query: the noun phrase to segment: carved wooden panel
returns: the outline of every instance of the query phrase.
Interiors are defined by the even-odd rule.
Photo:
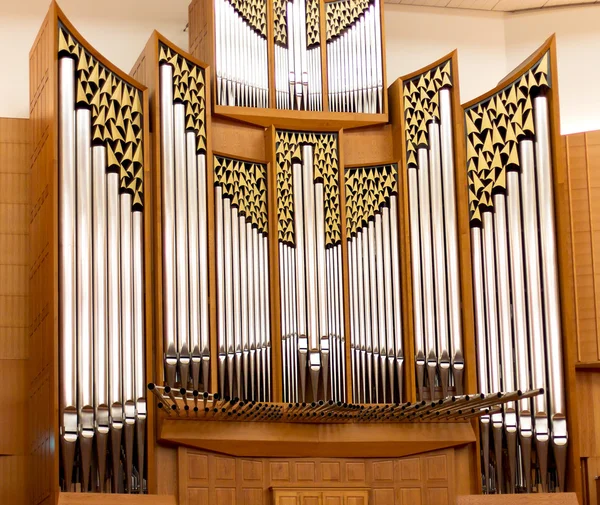
[[[265,505],[273,503],[280,505],[447,505],[454,503],[455,495],[454,472],[455,454],[453,449],[426,453],[404,458],[371,459],[363,458],[344,459],[312,458],[239,458],[203,452],[179,447],[179,473],[180,505],[201,505],[205,504],[232,505]],[[468,480],[471,476],[460,477]]]

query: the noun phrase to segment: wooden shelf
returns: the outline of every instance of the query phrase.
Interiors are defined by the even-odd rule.
[[[215,105],[213,114],[263,127],[275,126],[280,129],[316,131],[336,131],[342,129],[349,129],[373,125],[386,124],[388,120],[388,114],[374,114],[352,113],[285,110],[266,108],[256,108]]]
[[[400,457],[473,443],[476,439],[472,425],[467,422],[460,423],[368,424],[343,424],[329,425],[319,424],[195,421],[163,419],[159,426],[159,441],[172,443],[235,456],[252,457],[357,457]]]

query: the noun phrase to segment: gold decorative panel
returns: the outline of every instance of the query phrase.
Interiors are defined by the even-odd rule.
[[[223,187],[223,196],[231,199],[233,206],[238,207],[240,214],[246,216],[246,219],[262,233],[267,233],[267,204],[266,165],[262,164],[237,160],[220,156],[214,156],[215,184]]]
[[[313,145],[314,181],[324,181],[325,207],[325,222],[326,246],[335,245],[341,241],[341,225],[339,179],[339,169],[337,139],[337,134],[283,131],[277,131],[276,140],[277,186],[278,218],[278,236],[280,242],[295,245],[294,236],[293,211],[294,206],[292,176],[292,163],[301,162],[301,147],[305,144]]]
[[[287,48],[287,0],[273,0],[274,34],[275,42]]]
[[[369,7],[373,3],[373,0],[342,0],[338,1],[326,3],[327,37],[328,41],[341,34],[344,30],[355,22]]]
[[[58,36],[58,48],[59,56],[71,55],[76,61],[76,103],[78,107],[90,107],[92,119],[92,144],[106,145],[107,155],[107,170],[119,171],[121,191],[130,192],[133,196],[132,208],[143,209],[143,171],[144,162],[142,132],[143,123],[142,106],[142,92],[124,81],[97,61],[61,24]]]
[[[354,236],[358,230],[367,224],[384,205],[389,204],[389,198],[398,192],[397,183],[398,169],[396,164],[378,166],[350,168],[345,169],[346,211],[346,224],[348,237]]]
[[[428,148],[427,124],[434,119],[439,120],[439,90],[445,87],[452,87],[453,83],[451,60],[447,60],[436,67],[431,69],[404,82],[403,98],[404,102],[404,114],[407,157],[407,168],[417,168],[416,151],[421,147]]]
[[[320,15],[319,0],[307,0],[306,7],[306,20],[307,42],[307,48],[320,44]]]
[[[266,33],[267,29],[266,27],[267,7],[266,0],[228,0],[234,8],[250,26],[264,37],[266,38]]]
[[[535,135],[532,96],[534,91],[550,87],[551,83],[549,60],[549,52],[546,52],[530,70],[500,91],[465,110],[465,122],[467,149],[467,168],[469,184],[469,207],[471,223],[480,223],[483,210],[493,208],[492,193],[506,190],[506,169],[520,170],[518,147],[520,139]]]
[[[173,66],[173,103],[183,103],[185,107],[185,127],[188,131],[193,130],[196,134],[198,153],[206,153],[206,105],[204,69],[191,62],[166,45],[161,43],[159,47],[159,64],[167,63]]]

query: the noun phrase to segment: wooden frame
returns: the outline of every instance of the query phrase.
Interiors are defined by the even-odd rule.
[[[487,99],[524,75],[546,52],[550,52],[549,64],[551,80],[551,86],[547,95],[549,111],[551,142],[555,220],[556,237],[567,237],[571,232],[571,215],[569,201],[569,193],[564,144],[560,135],[560,120],[556,46],[556,36],[552,35],[520,65],[510,73],[493,89],[463,105],[463,110]],[[569,440],[567,462],[567,491],[575,491],[580,499],[582,482],[579,452],[579,443],[576,382],[575,378],[576,358],[576,341],[570,337],[575,334],[574,284],[572,262],[572,251],[570,247],[561,247],[557,245],[561,311],[563,360]],[[466,177],[466,164],[462,164],[463,170]]]
[[[385,37],[383,0],[381,2],[382,71],[384,95],[383,104],[384,112],[375,114],[340,112],[328,112],[328,103],[326,45],[326,27],[325,4],[335,0],[320,0],[320,22],[323,111],[304,111],[277,109],[275,105],[275,69],[273,25],[273,9],[272,2],[267,1],[267,42],[269,77],[269,108],[260,108],[218,105],[216,101],[216,94],[212,93],[212,108],[215,114],[248,123],[268,128],[271,124],[280,129],[325,132],[371,125],[388,123],[388,104],[385,90],[387,89],[385,51]],[[189,43],[191,53],[199,58],[212,64],[210,76],[213,91],[215,89],[216,73],[214,64],[215,58],[215,37],[214,0],[193,0],[189,7],[190,17]]]
[[[52,2],[30,52],[30,84],[32,118],[38,120],[38,127],[33,130],[34,147],[34,163],[40,161],[39,171],[31,173],[40,176],[35,185],[38,193],[32,190],[31,201],[33,212],[30,226],[32,243],[35,249],[32,254],[34,268],[44,268],[43,264],[50,264],[52,273],[41,288],[32,281],[31,312],[34,326],[47,320],[39,329],[38,339],[47,355],[41,374],[39,370],[34,371],[30,386],[32,417],[37,429],[33,436],[40,435],[39,419],[48,419],[49,426],[43,426],[42,434],[49,437],[46,456],[36,440],[31,445],[31,459],[41,459],[32,466],[37,469],[35,486],[41,486],[41,492],[34,491],[32,502],[39,503],[48,499],[56,505],[59,494],[59,446],[60,442],[59,364],[59,338],[58,323],[59,319],[58,268],[58,135],[58,32],[60,23],[102,65],[142,93],[144,158],[145,158],[144,174],[147,175],[150,166],[149,109],[147,88],[108,61],[78,32],[55,2]],[[146,311],[146,355],[147,365],[153,340],[152,327],[148,322]],[[52,226],[39,226],[38,219],[42,220],[44,214],[51,215]],[[151,272],[151,262],[146,255],[144,266],[146,283]],[[144,229],[146,235],[148,228],[148,206],[144,205]],[[145,292],[145,307],[152,306],[150,291]],[[39,104],[45,108],[37,118],[36,108]],[[148,452],[150,457],[154,448],[148,443]],[[148,479],[151,480],[151,463],[148,467]],[[149,244],[146,236],[145,249],[147,255]],[[46,390],[46,396],[37,393]],[[150,429],[147,440],[151,440]],[[42,455],[36,454],[41,449]]]

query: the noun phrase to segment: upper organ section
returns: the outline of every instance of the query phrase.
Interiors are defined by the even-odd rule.
[[[144,161],[142,131],[143,124],[142,95],[141,91],[127,83],[103,65],[72,36],[64,26],[60,25],[59,30],[58,48],[59,56],[72,56],[76,61],[76,87],[75,94],[76,106],[90,108],[92,117],[92,145],[105,145],[107,150],[107,170],[119,172],[121,191],[130,192],[133,196],[133,207],[141,209],[143,205],[143,167]]]
[[[484,210],[493,208],[492,195],[496,192],[506,190],[506,169],[519,170],[521,165],[519,155],[519,142],[525,138],[535,136],[533,97],[551,87],[551,81],[548,51],[524,75],[484,100],[466,109],[465,114],[465,124],[467,140],[467,167],[469,182],[469,210],[472,224],[481,223],[481,214]]]
[[[205,82],[204,69],[191,62],[165,44],[159,42],[159,64],[170,64],[173,68],[173,103],[183,103],[185,107],[185,130],[196,132],[196,149],[199,154],[206,154],[206,109]]]

